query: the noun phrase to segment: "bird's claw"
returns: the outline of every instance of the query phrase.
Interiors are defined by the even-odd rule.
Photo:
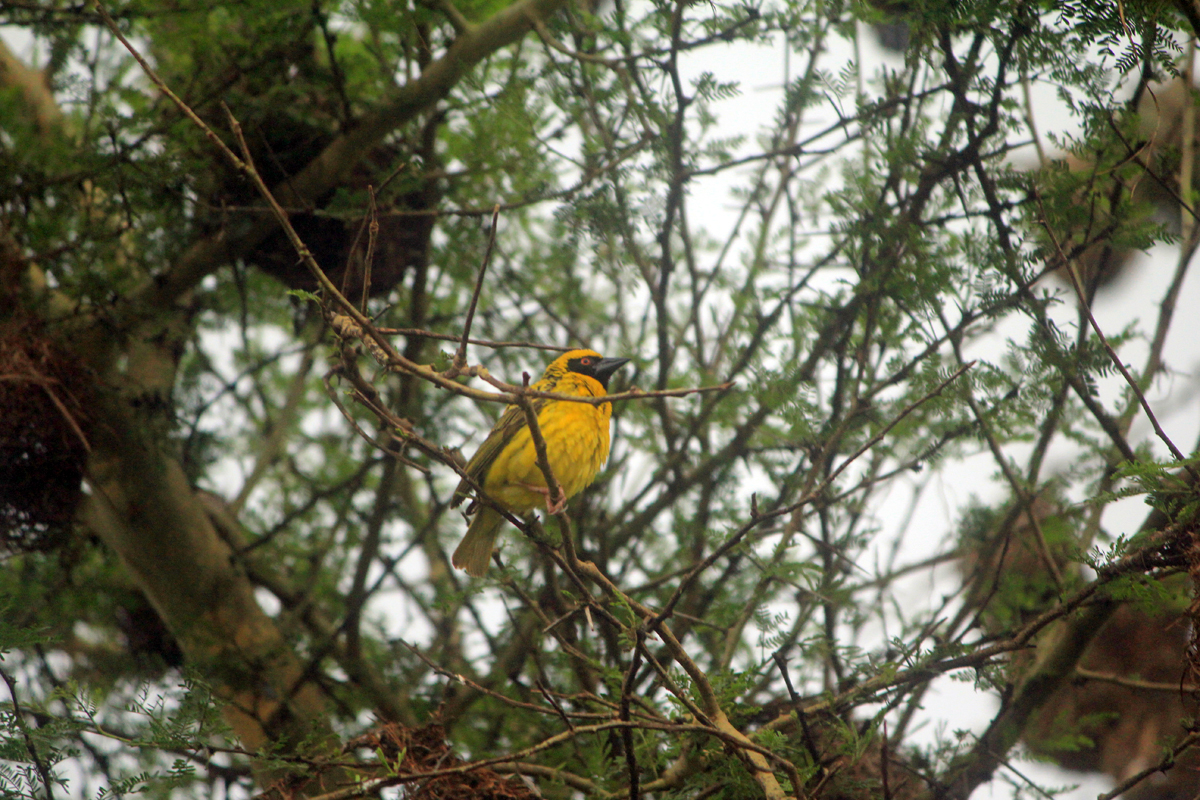
[[[560,488],[557,494],[557,498],[551,501],[549,492],[547,490],[547,514],[554,515],[559,513],[566,507],[567,499]]]
[[[522,482],[521,486],[546,498],[546,510],[549,515],[554,515],[561,512],[566,506],[567,499],[560,486],[558,487],[557,498],[551,498],[550,490],[546,487]]]

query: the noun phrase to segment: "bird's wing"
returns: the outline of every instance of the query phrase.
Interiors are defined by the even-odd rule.
[[[482,486],[492,464],[503,449],[520,429],[527,427],[526,415],[519,406],[509,406],[494,426],[486,439],[470,460],[464,470],[477,485]],[[456,507],[467,497],[472,488],[471,484],[464,478],[455,490],[451,505]],[[533,409],[535,414],[539,413],[547,401],[543,398],[533,399]]]

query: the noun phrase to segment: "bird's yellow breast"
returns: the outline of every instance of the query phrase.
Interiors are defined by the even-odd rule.
[[[538,413],[538,424],[546,444],[549,465],[568,499],[592,483],[609,455],[611,405],[607,403],[597,405],[551,400]],[[498,454],[484,481],[484,490],[515,513],[525,513],[546,502],[545,497],[520,485],[546,487],[546,481],[536,462],[536,452],[531,433],[527,427],[522,427]],[[605,392],[598,382],[589,377],[570,374],[559,380],[553,391],[567,394],[603,396]]]

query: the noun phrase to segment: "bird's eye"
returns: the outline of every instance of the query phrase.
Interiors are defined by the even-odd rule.
[[[592,359],[589,357],[585,357],[581,359],[581,364],[585,366],[590,366],[592,363]]]

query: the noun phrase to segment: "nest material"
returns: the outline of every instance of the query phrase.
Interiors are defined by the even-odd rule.
[[[0,551],[21,552],[52,550],[67,539],[81,494],[81,483],[88,451],[85,400],[89,383],[83,368],[30,325],[12,322],[0,327],[0,439]]]
[[[354,300],[362,293],[367,245],[366,220],[344,220],[331,216],[304,212],[291,214],[291,223],[320,266],[327,272],[332,283]],[[378,220],[379,229],[371,263],[369,290],[371,297],[385,294],[401,282],[407,269],[424,263],[435,216],[418,210],[382,216]],[[275,231],[247,257],[247,261],[291,288],[314,292],[319,288],[316,280],[300,260],[282,231]]]
[[[428,800],[535,800],[540,796],[518,779],[505,778],[491,769],[483,768],[429,778],[419,778],[424,773],[460,766],[463,762],[453,754],[446,740],[443,728],[436,723],[418,727],[408,727],[393,723],[388,723],[349,742],[348,748],[366,748],[391,761],[398,758],[400,762],[388,764],[398,776],[414,776],[413,795]]]
[[[368,152],[339,186],[324,193],[311,204],[294,201],[287,184],[334,140],[337,128],[326,109],[299,119],[295,108],[258,118],[251,114],[242,120],[252,158],[267,185],[275,188],[279,201],[288,207],[291,224],[320,267],[348,297],[357,298],[363,290],[368,238],[368,218],[331,212],[330,207],[339,192],[366,193],[369,187],[379,186],[381,175],[416,156],[424,163],[434,159],[432,138],[418,145],[414,143],[379,146]],[[407,177],[410,188],[381,199],[369,276],[369,295],[382,296],[401,283],[408,270],[421,267],[426,261],[440,195],[436,179]],[[319,286],[282,230],[275,230],[243,257],[246,262],[293,289],[315,292]],[[200,187],[212,208],[222,210],[209,224],[239,226],[250,215],[262,215],[258,193],[241,175],[228,169],[219,175],[215,185]]]

